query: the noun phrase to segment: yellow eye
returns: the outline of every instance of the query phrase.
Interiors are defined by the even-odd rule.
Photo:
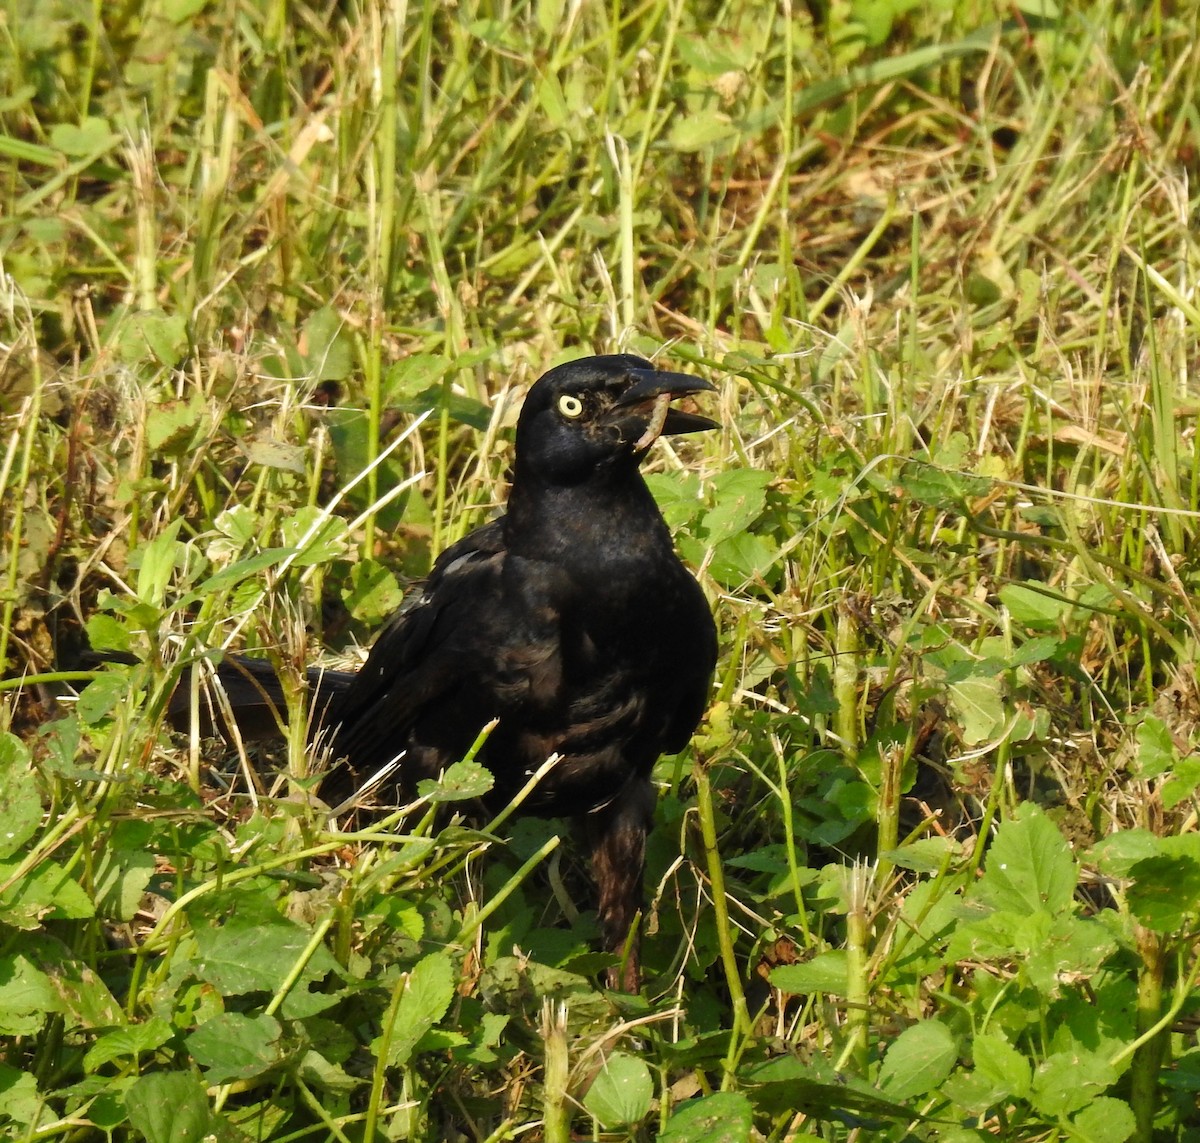
[[[584,407],[582,400],[575,396],[568,394],[564,394],[559,397],[557,404],[559,412],[565,417],[572,419],[578,418],[583,413]]]

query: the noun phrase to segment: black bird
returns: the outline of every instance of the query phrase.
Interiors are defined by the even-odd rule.
[[[638,467],[656,437],[715,428],[714,421],[670,407],[671,400],[714,388],[696,377],[658,370],[644,358],[624,354],[585,358],[553,368],[530,388],[518,421],[511,489],[506,513],[443,551],[419,596],[388,619],[359,672],[311,672],[317,724],[324,724],[333,757],[345,760],[326,777],[321,794],[333,805],[352,795],[356,784],[395,761],[394,782],[409,791],[466,754],[487,722],[498,721],[476,759],[492,772],[496,784],[484,801],[492,811],[504,807],[551,755],[560,756],[520,809],[525,813],[582,818],[590,848],[605,949],[622,952],[641,904],[645,841],[656,799],[649,775],[659,755],[684,749],[705,708],[716,657],[716,631],[704,594],[674,552],[669,532]],[[247,723],[280,693],[262,683],[263,667],[249,667],[258,681],[230,694],[238,723],[240,694]],[[609,984],[635,991],[639,976],[635,941]],[[222,665],[223,682],[249,663]]]

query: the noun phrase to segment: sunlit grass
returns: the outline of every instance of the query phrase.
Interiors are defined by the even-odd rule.
[[[851,1138],[856,1114],[878,1138],[1176,1139],[1195,1110],[1194,975],[1198,606],[1195,239],[1197,28],[1187,7],[958,3],[940,11],[834,1],[819,25],[806,5],[478,5],[181,3],[78,9],[8,0],[0,16],[0,498],[0,700],[0,804],[12,825],[0,853],[0,1111],[19,1138],[177,1139],[185,1129],[232,1138],[630,1138]],[[712,379],[721,432],[659,446],[646,468],[682,551],[713,601],[723,637],[713,703],[692,750],[659,764],[660,803],[647,880],[642,997],[604,995],[584,873],[565,824],[507,820],[495,834],[420,805],[405,818],[333,823],[313,797],[318,760],[304,750],[300,666],[362,645],[440,551],[502,505],[518,401],[538,373],[579,350],[644,352]],[[162,712],[186,664],[225,646],[261,649],[296,681],[289,748],[271,760],[168,734]]]

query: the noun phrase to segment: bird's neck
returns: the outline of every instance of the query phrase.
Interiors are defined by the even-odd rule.
[[[598,473],[588,480],[569,485],[545,483],[518,473],[511,490],[507,508],[506,547],[515,554],[599,573],[647,548],[671,550],[671,539],[664,520],[640,473],[635,469],[620,472]]]

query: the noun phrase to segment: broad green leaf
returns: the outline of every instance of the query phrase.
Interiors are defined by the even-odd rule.
[[[1155,715],[1147,713],[1138,727],[1136,733],[1138,775],[1143,778],[1154,778],[1175,767],[1179,758],[1171,733],[1162,720]]]
[[[210,577],[199,585],[192,594],[197,598],[233,587],[245,580],[258,576],[261,572],[281,564],[291,553],[291,549],[283,547],[268,549],[240,560]]]
[[[424,779],[418,782],[418,794],[434,803],[457,801],[480,797],[492,789],[495,780],[490,771],[477,762],[459,761],[448,767],[439,779]]]
[[[163,0],[162,13],[167,19],[176,24],[182,24],[199,14],[208,4],[210,0]]]
[[[1055,825],[1037,807],[1027,803],[1020,807],[1014,819],[1003,823],[987,856],[984,874],[971,895],[995,909],[1020,914],[1042,911],[1057,912],[1069,908],[1078,878],[1077,865],[1064,838]]]
[[[306,450],[301,446],[277,439],[259,439],[241,442],[240,447],[250,462],[259,466],[293,473],[302,476],[306,471]]]
[[[1049,636],[1037,636],[1028,639],[1014,650],[1010,661],[1012,666],[1020,666],[1035,662],[1041,662],[1051,658],[1060,653],[1063,646],[1062,640]]]
[[[456,971],[453,959],[447,952],[436,952],[425,956],[406,977],[387,1049],[387,1067],[397,1067],[406,1064],[411,1058],[421,1038],[441,1020],[453,999]],[[382,1046],[382,1040],[378,1038],[372,1045],[377,1054]]]
[[[927,1019],[906,1029],[888,1048],[880,1069],[879,1086],[886,1095],[897,1100],[907,1100],[933,1090],[948,1077],[957,1060],[958,1052],[953,1035],[947,1027],[936,1019]]]
[[[341,517],[326,515],[316,506],[305,505],[281,523],[281,533],[284,543],[298,550],[293,562],[297,566],[318,565],[329,561],[345,554],[348,547],[348,531],[346,523]]]
[[[92,917],[95,911],[92,902],[82,888],[63,867],[51,860],[45,860],[8,887],[0,896],[0,919],[18,928],[35,930],[46,920],[78,920]],[[0,882],[7,882],[16,863],[0,863]]]
[[[83,1059],[84,1071],[91,1073],[113,1060],[135,1059],[145,1053],[154,1051],[174,1036],[175,1030],[169,1022],[159,1017],[151,1017],[143,1023],[128,1024],[101,1034],[88,1050]]]
[[[239,995],[252,992],[276,992],[291,976],[310,939],[310,933],[300,926],[281,921],[277,923],[248,925],[231,922],[219,927],[206,925],[197,927],[195,934],[198,955],[194,972],[226,995]],[[293,1018],[311,1015],[336,1002],[336,996],[310,991],[308,985],[339,969],[338,963],[324,946],[318,946],[305,965],[298,980],[293,983],[282,1008],[283,1014]]]
[[[280,1042],[282,1028],[275,1018],[264,1013],[250,1016],[237,1012],[225,1012],[203,1023],[185,1039],[191,1057],[206,1071],[206,1077],[210,1083],[225,1083],[238,1079],[252,1079],[270,1070],[283,1058]]]
[[[315,1050],[311,1050],[304,1053],[298,1065],[298,1076],[305,1083],[319,1090],[340,1096],[346,1095],[363,1085],[364,1080],[349,1075],[343,1068],[332,1062]]]
[[[176,1071],[151,1073],[140,1077],[125,1096],[130,1125],[141,1133],[147,1143],[202,1143],[215,1132],[217,1127],[210,1109],[204,1086],[198,1076],[190,1072]]]
[[[705,538],[710,545],[715,545],[746,530],[761,513],[765,505],[767,487],[773,478],[771,473],[756,469],[742,468],[726,471],[713,478],[711,486],[715,506],[705,513],[703,524],[706,532]]]
[[[94,877],[96,906],[100,916],[127,923],[133,919],[155,870],[156,862],[154,854],[147,850],[135,850],[106,847],[99,856]]]
[[[998,593],[1001,601],[1008,610],[1016,623],[1036,629],[1056,628],[1073,607],[1072,602],[1058,596],[1042,585],[1032,582],[1028,584],[1005,584]]]
[[[1123,1100],[1107,1096],[1101,1096],[1094,1099],[1075,1116],[1072,1122],[1073,1138],[1080,1143],[1125,1143],[1135,1136],[1137,1125],[1136,1118],[1129,1104]]]
[[[36,1079],[30,1074],[0,1063],[0,1122],[7,1120],[24,1128],[33,1128],[38,1124],[40,1116],[47,1112],[44,1098],[39,1093]],[[21,1132],[27,1138],[32,1136]]]
[[[1126,890],[1126,898],[1130,911],[1145,926],[1159,933],[1172,933],[1194,920],[1200,908],[1200,863],[1188,856],[1171,856],[1163,855],[1136,862],[1128,872],[1134,883]]]
[[[120,619],[102,612],[95,612],[88,619],[86,625],[89,646],[95,651],[102,652],[106,651],[129,652],[132,646],[132,635],[128,627]]]
[[[61,1011],[62,1006],[49,977],[24,956],[19,954],[0,957],[0,1036],[28,1036],[36,1034],[41,1028],[49,1014]]]
[[[1064,912],[1056,916],[1048,931],[1038,935],[1041,939],[1027,941],[1022,971],[1043,996],[1057,995],[1064,981],[1089,977],[1098,972],[1103,964],[1117,950],[1117,942],[1105,926],[1095,919],[1083,918]]]
[[[739,128],[728,115],[714,108],[708,108],[693,114],[676,118],[669,133],[669,144],[674,150],[685,153],[698,152],[719,143],[723,143],[732,139],[738,134]]]
[[[304,353],[310,381],[342,381],[349,375],[353,364],[353,354],[351,342],[344,331],[344,319],[330,307],[323,307],[312,313],[304,324],[301,348]]]
[[[751,1138],[753,1113],[749,1099],[741,1092],[721,1092],[676,1106],[665,1127],[658,1137],[659,1143],[748,1143]]]
[[[948,858],[951,865],[963,855],[963,846],[952,838],[944,836],[935,836],[917,840],[897,849],[888,851],[881,855],[894,864],[912,871],[922,873],[934,873],[946,866]]]
[[[844,950],[834,950],[818,954],[804,963],[777,966],[770,971],[769,978],[771,984],[782,991],[797,994],[823,992],[845,996],[849,986],[849,956]]]
[[[120,704],[129,699],[131,682],[129,669],[114,665],[109,667],[90,682],[79,695],[75,709],[84,725],[94,725],[104,719]]]
[[[799,1110],[821,1119],[827,1119],[845,1112],[860,1116],[908,1120],[912,1119],[912,1108],[888,1098],[864,1081],[837,1072],[817,1059],[804,1060],[789,1054],[739,1072],[756,1110],[775,1115],[785,1111],[793,1113]]]
[[[1175,765],[1172,777],[1163,785],[1162,792],[1163,805],[1165,809],[1173,809],[1194,794],[1200,783],[1200,758],[1191,756],[1180,761]]]
[[[347,587],[342,590],[343,601],[356,620],[374,625],[379,623],[394,611],[403,600],[403,594],[394,575],[387,567],[373,559],[362,559],[352,566]]]
[[[105,119],[88,115],[79,125],[64,123],[57,124],[50,130],[50,142],[58,150],[70,157],[81,157],[102,153],[116,146],[120,139],[120,135],[112,130],[110,123]]]
[[[1047,1057],[1035,1070],[1029,1101],[1041,1113],[1053,1117],[1071,1114],[1087,1106],[1102,1095],[1119,1077],[1111,1064],[1097,1054],[1083,1050],[1076,1050],[1069,1052],[1058,1052]]]
[[[999,1034],[985,1033],[976,1037],[972,1044],[972,1053],[976,1070],[988,1079],[1000,1093],[1006,1096],[1024,1098],[1028,1093],[1032,1078],[1031,1062]]]
[[[121,323],[117,348],[119,357],[127,364],[136,365],[143,362],[158,366],[173,367],[182,360],[188,349],[187,326],[183,316],[166,314],[161,311],[147,311],[131,314]],[[171,432],[165,438],[156,418],[158,414],[171,411],[190,423],[189,431],[199,424],[205,405],[203,397],[196,392],[186,399],[165,401],[151,410],[147,419],[147,439],[152,449],[157,450],[180,442],[176,432]]]
[[[584,1099],[584,1107],[604,1128],[611,1129],[640,1122],[649,1112],[654,1090],[654,1084],[647,1064],[640,1058],[620,1052],[614,1052],[608,1055]]]
[[[1162,854],[1161,839],[1150,830],[1143,828],[1132,828],[1113,833],[1097,842],[1086,858],[1097,864],[1101,872],[1108,876],[1123,878],[1129,876],[1131,869],[1139,862]]]
[[[951,705],[962,726],[963,739],[966,744],[973,745],[994,739],[1003,732],[1007,719],[1007,712],[1004,701],[1004,681],[998,673],[989,677],[973,676],[946,684]]]
[[[17,852],[36,832],[42,820],[42,807],[30,766],[30,758],[28,750],[22,741],[10,732],[0,730],[0,859],[6,858]]]

